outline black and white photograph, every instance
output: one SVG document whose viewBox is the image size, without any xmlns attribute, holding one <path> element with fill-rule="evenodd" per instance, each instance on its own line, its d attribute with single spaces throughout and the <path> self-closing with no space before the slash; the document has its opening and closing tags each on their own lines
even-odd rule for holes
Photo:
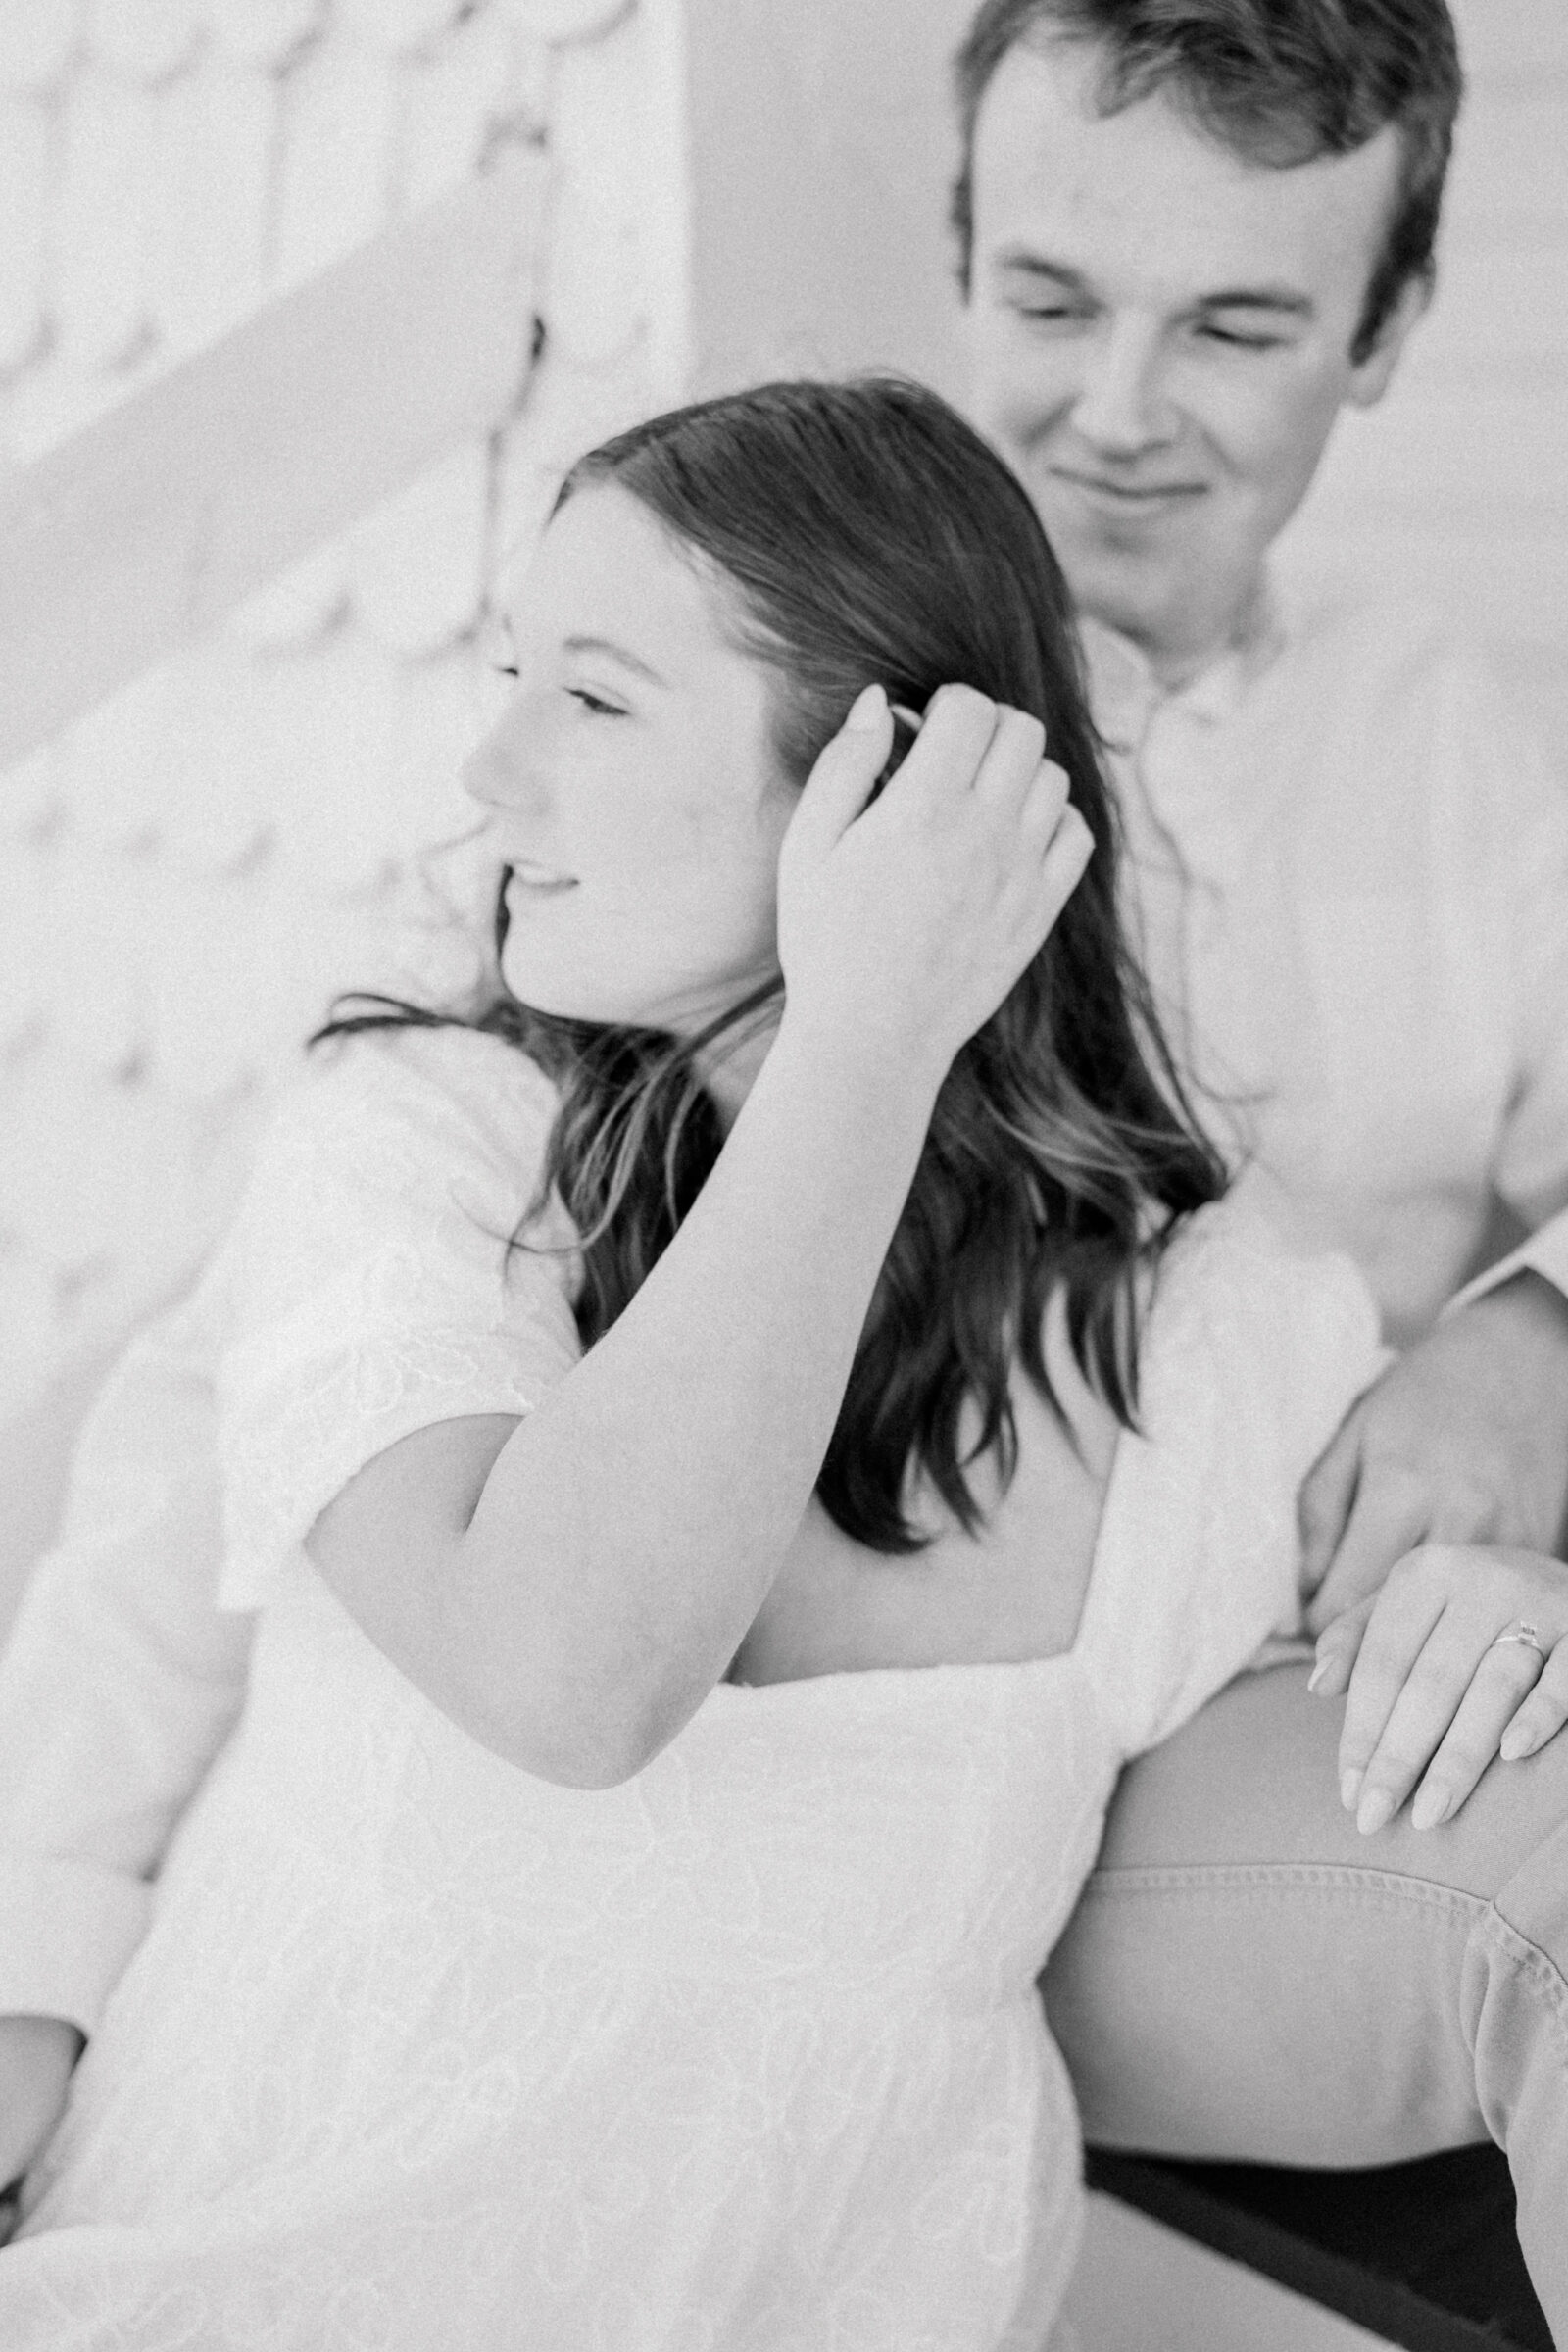
<svg viewBox="0 0 1568 2352">
<path fill-rule="evenodd" d="M 1568 4 L 1563 0 L 0 0 L 0 2352 L 1568 2352 Z"/>
</svg>

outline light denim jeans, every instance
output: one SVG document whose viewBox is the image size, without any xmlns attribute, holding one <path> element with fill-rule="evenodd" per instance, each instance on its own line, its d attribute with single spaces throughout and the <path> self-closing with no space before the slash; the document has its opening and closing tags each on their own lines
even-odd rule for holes
<svg viewBox="0 0 1568 2352">
<path fill-rule="evenodd" d="M 1338 1804 L 1336 1753 L 1344 1704 L 1307 1696 L 1304 1667 L 1290 1665 L 1240 1678 L 1180 1733 L 1123 1774 L 1096 1871 L 1044 1978 L 1048 2013 L 1076 2083 L 1089 2140 L 1181 2156 L 1331 2168 L 1381 2165 L 1492 2136 L 1507 2153 L 1517 2194 L 1519 2241 L 1554 2338 L 1568 2352 L 1568 1732 L 1530 1761 L 1493 1766 L 1455 1821 L 1416 1834 L 1406 1812 L 1367 1839 Z"/>
</svg>

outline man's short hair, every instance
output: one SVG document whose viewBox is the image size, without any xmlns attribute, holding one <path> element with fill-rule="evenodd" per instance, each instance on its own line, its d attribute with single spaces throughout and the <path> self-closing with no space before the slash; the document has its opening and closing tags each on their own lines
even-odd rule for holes
<svg viewBox="0 0 1568 2352">
<path fill-rule="evenodd" d="M 961 287 L 969 292 L 973 222 L 972 175 L 975 122 L 985 90 L 1004 57 L 1022 42 L 1039 49 L 1055 39 L 1091 46 L 1098 57 L 1097 107 L 1106 116 L 1158 91 L 1183 109 L 1199 129 L 1250 162 L 1282 169 L 1359 148 L 1390 123 L 1400 133 L 1401 168 L 1383 247 L 1372 271 L 1351 355 L 1367 357 L 1402 289 L 1411 278 L 1431 279 L 1444 181 L 1462 86 L 1455 32 L 1446 0 L 984 0 L 954 62 L 962 154 L 951 203 Z"/>
</svg>

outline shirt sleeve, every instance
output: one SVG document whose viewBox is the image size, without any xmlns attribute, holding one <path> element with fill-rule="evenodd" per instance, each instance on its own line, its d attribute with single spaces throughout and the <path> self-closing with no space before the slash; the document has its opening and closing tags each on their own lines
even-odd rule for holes
<svg viewBox="0 0 1568 2352">
<path fill-rule="evenodd" d="M 252 1622 L 216 1607 L 220 1549 L 211 1337 L 199 1299 L 149 1325 L 113 1371 L 81 1429 L 60 1539 L 33 1570 L 0 1668 L 0 2013 L 62 2017 L 91 2034 L 108 1994 L 145 1930 L 152 1880 L 173 1825 L 232 1725 L 243 1691 Z"/>
<path fill-rule="evenodd" d="M 0 1668 L 0 2013 L 64 2017 L 89 2035 L 149 1920 L 153 1880 L 176 1823 L 230 1731 L 243 1699 L 254 1618 L 282 1560 L 337 1487 L 380 1447 L 427 1421 L 472 1411 L 521 1412 L 576 1359 L 571 1235 L 564 1217 L 537 1223 L 537 1251 L 506 1253 L 536 1184 L 554 1101 L 539 1073 L 501 1043 L 458 1031 L 353 1043 L 281 1105 L 230 1234 L 191 1300 L 142 1333 L 115 1369 L 82 1428 L 60 1540 L 33 1571 Z"/>
<path fill-rule="evenodd" d="M 1536 1272 L 1568 1298 L 1568 1209 L 1546 1220 L 1533 1235 L 1457 1293 L 1444 1312 L 1454 1312 L 1523 1272 Z"/>
<path fill-rule="evenodd" d="M 1568 1296 L 1568 784 L 1530 736 L 1518 728 L 1493 679 L 1467 669 L 1448 698 L 1444 734 L 1472 832 L 1461 846 L 1460 865 L 1473 878 L 1491 871 L 1493 962 L 1510 992 L 1513 1080 L 1493 1168 L 1495 1190 L 1530 1233 L 1527 1239 L 1462 1289 L 1444 1311 L 1451 1313 L 1524 1271 L 1534 1271 Z"/>
<path fill-rule="evenodd" d="M 264 1604 L 321 1510 L 368 1461 L 415 1430 L 461 1415 L 527 1413 L 581 1354 L 571 1304 L 575 1241 L 560 1207 L 531 1218 L 555 1100 L 541 1073 L 505 1043 L 460 1029 L 345 1040 L 333 1063 L 287 1104 L 258 1161 L 219 1271 L 227 1334 L 218 1374 L 218 1447 L 222 1493 L 224 1604 L 238 1608 Z"/>
<path fill-rule="evenodd" d="M 1519 728 L 1492 679 L 1482 678 L 1462 717 L 1455 715 L 1450 756 L 1465 760 L 1473 827 L 1469 864 L 1474 875 L 1490 860 L 1495 963 L 1512 984 L 1513 1081 L 1493 1172 L 1495 1189 L 1525 1226 L 1538 1233 L 1568 1210 L 1568 783 L 1527 732 Z M 1524 1260 L 1562 1288 L 1568 1250 L 1560 1225 L 1555 1239 Z"/>
<path fill-rule="evenodd" d="M 1298 1633 L 1303 1621 L 1298 1497 L 1301 1481 L 1352 1403 L 1392 1358 L 1380 1341 L 1377 1305 L 1359 1269 L 1343 1253 L 1293 1254 L 1258 1215 L 1228 1202 L 1201 1214 L 1169 1254 L 1146 1327 L 1140 1431 L 1120 1439 L 1084 1623 L 1089 1665 L 1125 1754 L 1138 1753 L 1170 1736 L 1230 1679 L 1251 1663 L 1268 1638 Z"/>
</svg>

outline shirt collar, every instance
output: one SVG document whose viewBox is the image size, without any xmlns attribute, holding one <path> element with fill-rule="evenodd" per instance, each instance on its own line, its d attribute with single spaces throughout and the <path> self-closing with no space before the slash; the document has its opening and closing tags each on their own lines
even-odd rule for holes
<svg viewBox="0 0 1568 2352">
<path fill-rule="evenodd" d="M 1096 719 L 1102 735 L 1114 749 L 1132 753 L 1138 747 L 1156 709 L 1169 703 L 1205 724 L 1218 725 L 1234 714 L 1258 677 L 1270 666 L 1284 646 L 1285 634 L 1279 600 L 1271 581 L 1264 574 L 1245 608 L 1229 642 L 1199 673 L 1176 689 L 1161 686 L 1145 656 L 1126 636 L 1090 617 L 1080 623 Z"/>
</svg>

